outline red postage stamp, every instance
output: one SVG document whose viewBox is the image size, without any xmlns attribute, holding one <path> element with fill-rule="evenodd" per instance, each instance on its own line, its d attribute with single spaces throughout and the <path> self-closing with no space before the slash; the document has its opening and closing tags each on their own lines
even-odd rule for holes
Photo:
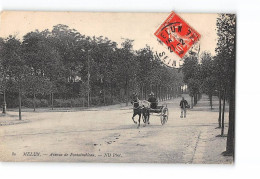
<svg viewBox="0 0 260 179">
<path fill-rule="evenodd" d="M 179 17 L 176 13 L 172 12 L 154 34 L 164 43 L 168 46 L 168 48 L 171 52 L 175 52 L 176 54 L 182 58 L 192 45 L 199 40 L 200 36 L 200 34 L 188 25 L 184 20 Z"/>
</svg>

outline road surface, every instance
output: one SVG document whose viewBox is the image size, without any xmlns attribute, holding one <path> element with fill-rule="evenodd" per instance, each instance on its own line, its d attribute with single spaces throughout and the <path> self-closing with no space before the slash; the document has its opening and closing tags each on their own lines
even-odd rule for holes
<svg viewBox="0 0 260 179">
<path fill-rule="evenodd" d="M 153 114 L 150 119 L 151 125 L 144 127 L 142 126 L 138 129 L 131 119 L 132 111 L 129 107 L 109 106 L 82 111 L 71 110 L 65 111 L 57 111 L 53 112 L 49 110 L 37 112 L 23 112 L 23 122 L 17 121 L 18 116 L 16 111 L 10 112 L 5 116 L 0 116 L 0 123 L 2 120 L 2 126 L 0 126 L 0 159 L 3 161 L 23 161 L 88 162 L 139 162 L 144 163 L 148 162 L 157 163 L 232 163 L 232 157 L 221 157 L 221 152 L 225 151 L 226 138 L 216 137 L 220 133 L 220 129 L 216 129 L 218 114 L 217 110 L 209 111 L 207 96 L 203 96 L 196 108 L 187 111 L 187 118 L 180 118 L 179 98 L 167 101 L 169 112 L 169 117 L 168 121 L 165 125 L 161 125 L 159 116 Z M 217 108 L 217 97 L 214 101 L 215 108 Z M 8 122 L 15 125 L 6 125 Z"/>
</svg>

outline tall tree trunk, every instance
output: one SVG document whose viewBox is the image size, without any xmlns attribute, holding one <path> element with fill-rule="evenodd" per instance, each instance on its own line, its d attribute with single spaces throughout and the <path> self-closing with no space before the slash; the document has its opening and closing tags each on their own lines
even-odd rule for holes
<svg viewBox="0 0 260 179">
<path fill-rule="evenodd" d="M 85 108 L 85 95 L 83 95 L 83 108 Z"/>
<path fill-rule="evenodd" d="M 51 96 L 51 101 L 52 111 L 54 108 L 54 93 L 52 91 Z"/>
<path fill-rule="evenodd" d="M 143 85 L 141 85 L 141 98 L 143 101 Z"/>
<path fill-rule="evenodd" d="M 49 97 L 48 105 L 51 106 L 51 103 L 52 99 L 51 101 L 52 97 L 52 92 L 51 94 L 50 92 Z"/>
<path fill-rule="evenodd" d="M 236 57 L 236 37 L 234 40 L 235 47 L 234 50 L 234 55 L 232 61 L 228 62 L 230 63 L 231 70 L 233 69 L 235 71 L 231 71 L 230 79 L 231 82 L 229 90 L 229 99 L 230 97 L 229 106 L 229 125 L 227 139 L 226 150 L 225 154 L 234 156 L 235 140 L 234 141 L 235 135 L 235 127 L 234 129 L 235 123 L 235 86 L 236 88 L 235 81 L 235 75 Z"/>
<path fill-rule="evenodd" d="M 110 83 L 110 104 L 113 104 L 113 94 L 112 83 Z"/>
<path fill-rule="evenodd" d="M 162 101 L 164 101 L 164 88 L 162 87 L 161 91 Z"/>
<path fill-rule="evenodd" d="M 128 85 L 128 80 L 126 77 L 125 86 L 125 94 L 126 106 L 128 106 L 128 102 L 129 92 L 128 93 L 129 90 L 129 86 L 128 88 L 129 83 Z"/>
<path fill-rule="evenodd" d="M 144 85 L 144 98 L 147 99 L 147 85 Z"/>
<path fill-rule="evenodd" d="M 158 99 L 158 85 L 155 86 L 156 91 L 154 92 L 157 94 L 155 94 Z"/>
<path fill-rule="evenodd" d="M 6 105 L 7 107 L 6 102 L 6 91 L 4 88 L 3 95 L 3 106 L 2 113 L 5 114 L 6 114 Z"/>
<path fill-rule="evenodd" d="M 18 93 L 19 97 L 18 95 L 19 101 L 19 120 L 22 120 L 21 109 L 22 102 L 20 101 L 22 100 L 21 97 L 21 89 L 19 89 L 19 95 Z"/>
<path fill-rule="evenodd" d="M 210 103 L 211 111 L 213 109 L 212 98 L 212 94 L 209 95 Z"/>
<path fill-rule="evenodd" d="M 161 85 L 159 88 L 160 101 L 162 101 L 162 94 Z"/>
<path fill-rule="evenodd" d="M 158 84 L 157 89 L 157 96 L 159 102 L 160 100 L 160 86 Z"/>
<path fill-rule="evenodd" d="M 167 97 L 168 100 L 171 99 L 171 90 L 168 86 L 167 88 L 167 93 L 168 99 Z"/>
<path fill-rule="evenodd" d="M 106 95 L 105 92 L 105 88 L 103 86 L 103 97 L 104 105 L 106 105 L 106 101 L 105 96 Z"/>
<path fill-rule="evenodd" d="M 35 102 L 36 98 L 35 92 L 33 92 L 33 101 L 34 113 L 36 110 L 36 106 Z"/>
<path fill-rule="evenodd" d="M 234 153 L 235 139 L 234 141 L 235 133 L 235 128 L 234 130 L 235 122 L 235 84 L 232 84 L 230 87 L 230 94 L 229 111 L 229 125 L 227 138 L 226 153 L 226 154 L 233 155 L 234 157 Z M 231 83 L 235 83 L 235 79 L 232 79 Z"/>
<path fill-rule="evenodd" d="M 169 88 L 167 86 L 167 100 L 171 99 L 170 98 Z"/>
<path fill-rule="evenodd" d="M 194 107 L 197 103 L 197 94 L 195 92 L 194 97 Z"/>
<path fill-rule="evenodd" d="M 167 87 L 164 88 L 165 100 L 167 100 Z"/>
<path fill-rule="evenodd" d="M 222 117 L 222 125 L 221 132 L 221 136 L 224 136 L 224 121 L 225 107 L 226 95 L 226 91 L 224 91 L 223 98 L 223 104 Z"/>
<path fill-rule="evenodd" d="M 163 88 L 164 100 L 167 100 L 167 93 L 166 88 Z"/>
<path fill-rule="evenodd" d="M 221 107 L 222 107 L 221 102 L 221 89 L 219 92 L 219 119 L 218 117 L 219 128 L 221 128 L 221 110 L 222 112 Z"/>
<path fill-rule="evenodd" d="M 143 89 L 143 99 L 147 99 L 146 96 L 146 88 L 144 84 Z"/>
<path fill-rule="evenodd" d="M 168 86 L 167 88 L 166 86 L 165 91 L 166 100 L 168 100 Z"/>
<path fill-rule="evenodd" d="M 190 106 L 192 110 L 193 106 L 193 96 L 191 96 L 191 106 Z"/>
<path fill-rule="evenodd" d="M 146 97 L 146 95 L 144 94 L 146 94 L 144 85 L 142 85 L 142 97 L 145 101 Z"/>
<path fill-rule="evenodd" d="M 164 102 L 166 99 L 166 89 L 167 88 L 163 87 L 163 94 Z"/>
<path fill-rule="evenodd" d="M 106 100 L 105 87 L 104 82 L 103 85 L 103 96 L 104 106 L 106 106 Z"/>
</svg>

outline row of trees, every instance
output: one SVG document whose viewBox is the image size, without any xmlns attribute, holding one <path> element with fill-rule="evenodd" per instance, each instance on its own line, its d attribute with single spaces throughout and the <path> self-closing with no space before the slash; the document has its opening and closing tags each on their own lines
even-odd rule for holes
<svg viewBox="0 0 260 179">
<path fill-rule="evenodd" d="M 219 136 L 224 136 L 224 117 L 226 102 L 230 103 L 229 104 L 229 122 L 228 135 L 227 146 L 225 154 L 232 155 L 234 154 L 234 129 L 235 107 L 235 76 L 236 42 L 236 19 L 235 15 L 231 14 L 221 14 L 217 19 L 217 30 L 218 40 L 216 50 L 216 56 L 211 56 L 211 54 L 207 52 L 203 52 L 200 57 L 201 61 L 199 61 L 198 54 L 192 53 L 186 56 L 184 60 L 184 64 L 182 69 L 184 77 L 184 83 L 186 83 L 188 87 L 190 96 L 194 99 L 194 104 L 196 105 L 198 98 L 199 94 L 206 93 L 209 97 L 210 105 L 212 110 L 212 96 L 216 94 L 219 98 L 219 107 L 218 128 L 221 128 L 221 135 Z"/>
<path fill-rule="evenodd" d="M 0 40 L 0 90 L 2 94 L 0 100 L 5 96 L 9 107 L 22 107 L 22 99 L 32 98 L 34 111 L 36 107 L 36 99 L 44 99 L 48 101 L 49 106 L 57 106 L 57 99 L 67 100 L 71 100 L 79 99 L 83 107 L 86 105 L 86 98 L 88 101 L 88 105 L 95 105 L 99 104 L 106 105 L 118 102 L 126 102 L 127 105 L 132 92 L 137 92 L 141 98 L 146 98 L 151 91 L 155 92 L 158 98 L 162 100 L 174 97 L 179 92 L 179 88 L 182 84 L 182 74 L 175 69 L 167 67 L 155 56 L 151 48 L 148 46 L 136 51 L 133 50 L 133 40 L 125 39 L 121 46 L 105 37 L 91 37 L 83 35 L 74 29 L 70 29 L 68 26 L 59 24 L 53 27 L 51 31 L 47 30 L 41 31 L 36 30 L 28 33 L 20 40 L 13 36 Z"/>
<path fill-rule="evenodd" d="M 184 83 L 187 84 L 189 90 L 188 90 L 192 100 L 191 103 L 192 106 L 197 104 L 197 102 L 200 97 L 202 93 L 207 94 L 209 97 L 210 105 L 211 109 L 213 109 L 212 98 L 214 94 L 215 96 L 217 91 L 222 91 L 222 89 L 217 89 L 218 84 L 216 83 L 220 81 L 222 77 L 217 73 L 219 73 L 219 69 L 217 68 L 218 64 L 217 60 L 213 60 L 215 59 L 210 53 L 205 51 L 206 52 L 202 52 L 201 56 L 199 58 L 199 54 L 191 53 L 184 58 L 184 63 L 182 69 L 184 76 Z"/>
</svg>

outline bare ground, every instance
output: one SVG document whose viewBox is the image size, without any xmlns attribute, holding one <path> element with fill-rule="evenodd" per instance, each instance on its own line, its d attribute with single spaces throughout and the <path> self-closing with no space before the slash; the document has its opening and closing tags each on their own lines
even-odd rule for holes
<svg viewBox="0 0 260 179">
<path fill-rule="evenodd" d="M 214 98 L 214 110 L 210 110 L 207 97 L 205 95 L 195 108 L 187 111 L 187 118 L 180 118 L 180 113 L 179 104 L 180 98 L 172 100 L 166 101 L 169 109 L 169 119 L 167 123 L 162 126 L 158 115 L 152 115 L 150 120 L 151 124 L 145 127 L 142 126 L 138 129 L 131 119 L 132 113 L 131 107 L 127 107 L 120 105 L 109 106 L 87 110 L 58 110 L 52 111 L 44 109 L 37 112 L 28 111 L 23 113 L 23 121 L 18 121 L 17 111 L 11 111 L 6 115 L 0 115 L 0 149 L 0 157 L 1 161 L 35 161 L 58 162 L 139 162 L 144 163 L 148 162 L 159 163 L 206 163 L 219 164 L 223 163 L 228 164 L 233 163 L 233 158 L 220 155 L 225 150 L 226 138 L 216 137 L 220 133 L 220 129 L 215 129 L 218 125 L 217 98 Z M 228 116 L 226 113 L 226 121 L 228 121 Z M 227 132 L 227 126 L 224 131 Z"/>
</svg>

